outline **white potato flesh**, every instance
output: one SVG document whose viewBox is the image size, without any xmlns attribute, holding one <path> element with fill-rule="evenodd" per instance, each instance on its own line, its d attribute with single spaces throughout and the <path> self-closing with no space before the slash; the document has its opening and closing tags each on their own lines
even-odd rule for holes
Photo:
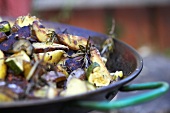
<svg viewBox="0 0 170 113">
<path fill-rule="evenodd" d="M 57 50 L 66 50 L 70 49 L 66 46 L 60 44 L 54 43 L 45 43 L 35 42 L 37 43 L 33 43 L 32 45 L 34 48 L 34 52 L 39 52 L 37 53 L 42 52 L 44 52 L 46 49 L 46 51 Z"/>
</svg>

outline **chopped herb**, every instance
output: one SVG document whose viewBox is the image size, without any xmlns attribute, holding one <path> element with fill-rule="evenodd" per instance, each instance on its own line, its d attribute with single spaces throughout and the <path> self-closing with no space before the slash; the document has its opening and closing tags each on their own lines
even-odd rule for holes
<svg viewBox="0 0 170 113">
<path fill-rule="evenodd" d="M 87 68 L 86 75 L 88 79 L 89 76 L 92 72 L 94 68 L 99 67 L 101 66 L 96 62 L 93 63 Z"/>
</svg>

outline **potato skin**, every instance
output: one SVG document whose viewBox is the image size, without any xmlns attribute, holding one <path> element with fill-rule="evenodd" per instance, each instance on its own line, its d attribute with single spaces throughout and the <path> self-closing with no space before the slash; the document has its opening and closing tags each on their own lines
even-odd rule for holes
<svg viewBox="0 0 170 113">
<path fill-rule="evenodd" d="M 79 48 L 80 50 L 79 45 L 81 45 L 85 47 L 87 43 L 87 39 L 83 37 L 79 36 L 77 36 L 69 34 L 58 34 L 57 37 L 58 41 L 63 44 L 69 47 L 70 49 L 75 50 L 79 50 Z"/>
</svg>

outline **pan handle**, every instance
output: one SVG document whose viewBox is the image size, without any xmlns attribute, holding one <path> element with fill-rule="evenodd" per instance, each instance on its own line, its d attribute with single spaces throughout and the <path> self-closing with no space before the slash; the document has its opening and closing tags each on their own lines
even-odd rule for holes
<svg viewBox="0 0 170 113">
<path fill-rule="evenodd" d="M 91 108 L 91 109 L 100 110 L 106 110 L 117 109 L 133 105 L 140 104 L 144 102 L 146 102 L 155 99 L 160 96 L 167 92 L 169 88 L 169 84 L 165 82 L 150 82 L 146 83 L 134 84 L 124 86 L 120 88 L 120 91 L 130 91 L 141 90 L 154 89 L 148 92 L 131 97 L 125 98 L 125 99 L 110 101 L 112 102 L 104 101 L 100 102 L 90 101 L 80 101 L 76 104 L 82 107 Z"/>
</svg>

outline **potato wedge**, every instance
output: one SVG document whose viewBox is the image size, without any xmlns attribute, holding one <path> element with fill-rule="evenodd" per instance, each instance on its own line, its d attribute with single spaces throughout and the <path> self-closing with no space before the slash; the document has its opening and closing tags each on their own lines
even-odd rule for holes
<svg viewBox="0 0 170 113">
<path fill-rule="evenodd" d="M 3 64 L 5 61 L 5 56 L 2 50 L 0 50 L 0 64 Z"/>
<path fill-rule="evenodd" d="M 62 57 L 62 55 L 66 52 L 62 50 L 54 50 L 56 51 L 52 51 L 44 53 L 39 53 L 37 54 L 40 60 L 41 58 L 42 60 L 43 56 L 44 56 L 44 61 L 48 63 L 55 64 L 57 64 L 60 60 Z M 45 54 L 45 57 L 44 55 Z"/>
<path fill-rule="evenodd" d="M 35 16 L 30 16 L 29 14 L 25 16 L 19 16 L 14 23 L 14 26 L 16 24 L 21 27 L 32 25 L 33 22 L 35 21 L 39 21 L 39 19 Z"/>
<path fill-rule="evenodd" d="M 71 96 L 84 93 L 88 91 L 86 84 L 86 82 L 81 80 L 77 78 L 73 78 L 68 82 L 67 89 L 63 91 L 62 91 L 60 95 L 63 96 Z"/>
<path fill-rule="evenodd" d="M 2 65 L 1 63 L 0 70 L 1 70 L 0 73 L 0 79 L 4 80 L 6 76 L 7 71 L 7 67 L 5 63 L 3 63 Z"/>
<path fill-rule="evenodd" d="M 55 98 L 58 94 L 58 92 L 56 88 L 50 87 L 45 86 L 45 87 L 40 88 L 42 89 L 34 90 L 33 95 L 33 96 L 37 98 L 37 97 L 40 98 L 47 98 L 51 99 Z"/>
<path fill-rule="evenodd" d="M 37 43 L 33 43 L 32 45 L 34 48 L 34 52 L 37 53 L 41 53 L 47 51 L 60 50 L 66 50 L 66 52 L 69 48 L 66 46 L 60 44 L 52 43 L 43 43 L 35 42 Z"/>
<path fill-rule="evenodd" d="M 49 38 L 47 34 L 48 34 L 48 30 L 44 27 L 42 25 L 39 21 L 34 21 L 32 26 L 35 34 L 37 38 L 40 42 L 46 42 L 48 38 Z"/>
<path fill-rule="evenodd" d="M 110 74 L 107 69 L 103 61 L 102 60 L 102 59 L 98 50 L 94 47 L 90 52 L 91 54 L 90 60 L 93 62 L 96 62 L 101 66 L 94 68 L 93 72 L 89 75 L 88 80 L 91 84 L 95 84 L 97 86 L 106 86 L 110 84 L 111 78 Z"/>
<path fill-rule="evenodd" d="M 5 58 L 4 54 L 0 49 L 0 79 L 4 80 L 7 72 L 7 67 L 4 61 L 5 61 L 4 58 Z"/>
<path fill-rule="evenodd" d="M 87 43 L 87 39 L 83 37 L 79 36 L 77 36 L 69 34 L 61 34 L 57 36 L 59 42 L 67 46 L 73 50 L 79 50 L 79 48 L 80 50 L 79 45 L 81 45 L 85 47 Z"/>
</svg>

